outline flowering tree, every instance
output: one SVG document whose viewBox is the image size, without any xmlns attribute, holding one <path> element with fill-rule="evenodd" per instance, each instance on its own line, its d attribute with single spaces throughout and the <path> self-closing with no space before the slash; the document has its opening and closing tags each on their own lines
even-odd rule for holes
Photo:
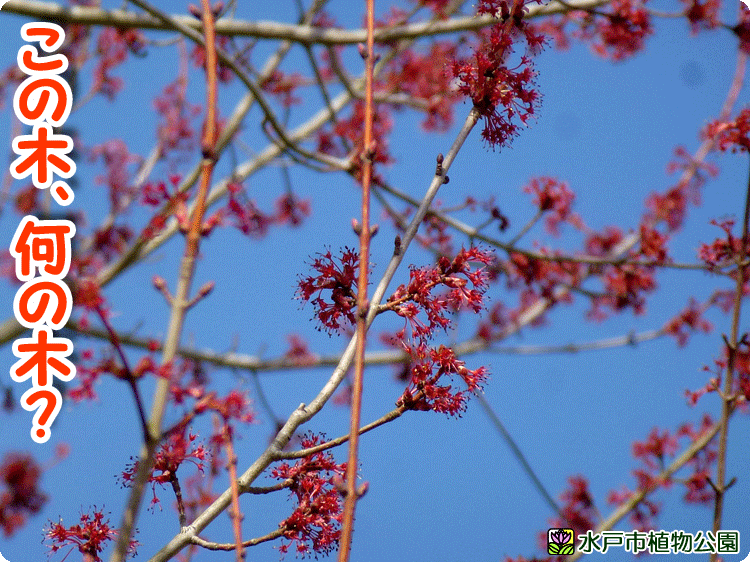
<svg viewBox="0 0 750 562">
<path fill-rule="evenodd" d="M 748 489 L 732 460 L 729 423 L 743 418 L 750 393 L 750 346 L 741 309 L 748 292 L 750 185 L 742 177 L 718 197 L 704 193 L 722 164 L 748 167 L 750 109 L 738 105 L 750 43 L 750 12 L 743 6 L 688 0 L 659 9 L 638 1 L 427 0 L 340 8 L 324 0 L 277 6 L 151 4 L 137 0 L 119 8 L 94 1 L 61 3 L 8 0 L 0 14 L 11 47 L 2 79 L 13 152 L 2 201 L 8 242 L 2 263 L 14 309 L 0 328 L 12 376 L 3 380 L 6 416 L 0 520 L 7 543 L 23 552 L 17 537 L 42 535 L 50 559 L 183 561 L 222 557 L 239 561 L 269 547 L 286 556 L 365 556 L 397 530 L 396 518 L 426 518 L 417 496 L 443 494 L 435 471 L 449 467 L 453 490 L 476 487 L 483 498 L 496 497 L 487 474 L 508 474 L 520 465 L 524 497 L 540 497 L 534 521 L 524 528 L 521 553 L 502 533 L 486 529 L 495 556 L 519 561 L 535 552 L 550 560 L 575 559 L 587 551 L 707 552 L 712 560 L 740 550 L 736 531 L 744 521 L 731 506 Z M 602 185 L 573 185 L 514 148 L 544 120 L 544 60 L 565 61 L 567 48 L 587 47 L 592 68 L 604 62 L 617 70 L 643 56 L 660 33 L 709 39 L 733 55 L 734 75 L 708 85 L 725 99 L 722 107 L 691 107 L 705 122 L 660 158 L 674 177 L 638 196 Z M 583 359 L 580 401 L 540 456 L 525 456 L 530 444 L 500 421 L 523 428 L 527 439 L 550 431 L 530 413 L 557 409 L 546 390 L 556 378 L 544 370 L 555 354 L 630 347 L 653 340 L 679 350 L 701 377 L 675 380 L 678 359 L 635 351 L 625 380 L 615 366 Z M 489 470 L 491 455 L 483 450 L 483 478 L 470 475 L 471 460 L 455 453 L 472 440 L 440 440 L 448 459 L 426 471 L 416 448 L 431 434 L 467 423 L 479 407 L 518 463 Z M 667 428 L 659 407 L 644 408 L 647 430 L 635 439 L 600 410 L 638 409 L 643 385 L 681 404 L 675 425 Z M 595 470 L 571 445 L 585 431 L 636 457 L 616 475 Z M 455 517 L 436 530 L 415 523 L 408 539 L 431 560 L 426 533 L 442 534 L 445 548 L 466 510 L 488 519 L 492 507 L 461 504 L 460 493 L 446 501 Z M 68 184 L 52 183 L 26 154 L 35 140 L 61 142 L 62 154 L 49 164 Z M 640 173 L 637 159 L 608 138 L 589 166 L 610 174 L 618 158 Z M 47 21 L 65 35 L 55 48 L 21 24 Z M 497 401 L 521 380 L 516 420 L 506 418 Z M 517 371 L 497 359 L 499 354 L 538 356 Z M 70 245 L 66 268 L 55 269 L 54 246 Z M 575 205 L 586 197 L 607 202 L 589 216 Z M 696 332 L 711 352 L 687 354 Z M 501 521 L 513 519 L 517 505 L 499 502 Z M 399 479 L 407 482 L 408 495 L 387 492 Z M 595 376 L 606 379 L 607 395 L 597 395 Z M 551 344 L 514 345 L 521 336 Z M 670 514 L 663 507 L 674 498 L 683 503 Z M 646 133 L 634 140 L 653 153 Z M 44 486 L 55 474 L 63 475 L 53 490 Z M 546 485 L 552 474 L 561 482 L 556 492 Z M 398 446 L 393 427 L 409 439 Z"/>
</svg>

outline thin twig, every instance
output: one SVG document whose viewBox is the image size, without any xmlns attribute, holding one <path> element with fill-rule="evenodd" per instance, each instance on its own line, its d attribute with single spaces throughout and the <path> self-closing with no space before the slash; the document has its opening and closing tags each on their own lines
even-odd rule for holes
<svg viewBox="0 0 750 562">
<path fill-rule="evenodd" d="M 339 562 L 348 562 L 350 553 L 353 530 L 355 509 L 359 494 L 357 489 L 358 451 L 359 436 L 368 324 L 367 317 L 369 306 L 367 293 L 369 282 L 371 228 L 370 227 L 370 191 L 376 147 L 373 140 L 374 103 L 373 98 L 375 54 L 374 49 L 374 0 L 366 0 L 367 40 L 364 52 L 360 51 L 365 61 L 365 75 L 366 85 L 364 135 L 361 155 L 362 173 L 361 189 L 362 195 L 360 233 L 359 272 L 357 291 L 357 322 L 356 326 L 357 344 L 355 355 L 354 379 L 352 383 L 348 457 L 345 478 L 346 489 L 338 556 Z"/>
<path fill-rule="evenodd" d="M 186 236 L 185 251 L 180 268 L 178 284 L 172 301 L 171 312 L 161 363 L 166 366 L 173 362 L 178 348 L 189 300 L 189 295 L 194 273 L 207 197 L 215 164 L 218 157 L 215 152 L 217 113 L 217 63 L 215 49 L 215 37 L 213 25 L 213 14 L 209 6 L 202 14 L 206 49 L 206 67 L 207 109 L 202 146 L 203 157 L 201 179 L 195 207 L 190 218 L 190 226 Z M 148 427 L 148 437 L 142 449 L 137 471 L 132 484 L 130 495 L 119 530 L 116 545 L 109 562 L 124 562 L 133 533 L 148 476 L 153 468 L 154 453 L 161 436 L 161 428 L 167 403 L 170 380 L 161 377 L 156 384 Z M 209 0 L 203 0 L 207 6 Z"/>
</svg>

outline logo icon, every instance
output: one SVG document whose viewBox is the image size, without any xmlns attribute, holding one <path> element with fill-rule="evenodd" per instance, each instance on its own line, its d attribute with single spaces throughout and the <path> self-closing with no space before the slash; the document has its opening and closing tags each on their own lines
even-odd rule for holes
<svg viewBox="0 0 750 562">
<path fill-rule="evenodd" d="M 547 537 L 547 552 L 551 555 L 569 555 L 574 553 L 575 549 L 574 543 L 575 537 L 572 529 L 565 529 L 553 528 L 548 530 Z"/>
</svg>

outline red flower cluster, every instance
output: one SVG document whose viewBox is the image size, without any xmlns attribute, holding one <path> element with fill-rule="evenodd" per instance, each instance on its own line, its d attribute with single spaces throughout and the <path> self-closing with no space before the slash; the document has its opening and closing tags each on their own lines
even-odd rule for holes
<svg viewBox="0 0 750 562">
<path fill-rule="evenodd" d="M 681 348 L 687 343 L 690 332 L 701 331 L 705 333 L 710 332 L 713 328 L 712 324 L 703 318 L 703 309 L 695 299 L 691 297 L 690 301 L 687 307 L 674 318 L 667 322 L 663 328 L 666 333 L 676 338 L 678 344 Z"/>
<path fill-rule="evenodd" d="M 560 497 L 562 502 L 561 511 L 562 519 L 554 518 L 549 521 L 551 527 L 569 528 L 573 529 L 575 537 L 589 530 L 593 530 L 596 526 L 596 521 L 599 517 L 593 498 L 589 489 L 587 480 L 582 476 L 578 475 L 568 478 L 569 489 L 564 490 Z M 546 532 L 543 539 L 546 545 Z"/>
<path fill-rule="evenodd" d="M 201 111 L 200 106 L 192 104 L 187 100 L 187 81 L 183 77 L 179 78 L 164 88 L 163 93 L 154 100 L 155 110 L 162 116 L 162 122 L 158 127 L 158 137 L 160 144 L 160 149 L 163 155 L 172 150 L 189 150 L 193 148 L 195 140 L 195 132 L 191 122 Z"/>
<path fill-rule="evenodd" d="M 408 353 L 411 359 L 409 371 L 409 384 L 396 404 L 415 410 L 432 410 L 458 416 L 465 409 L 468 394 L 478 389 L 487 377 L 487 370 L 483 367 L 473 370 L 467 369 L 463 361 L 457 359 L 452 349 L 444 346 L 432 348 L 427 343 L 437 329 L 446 330 L 450 324 L 447 314 L 468 308 L 476 313 L 483 309 L 483 299 L 487 284 L 487 273 L 484 267 L 473 269 L 470 263 L 490 264 L 494 261 L 492 255 L 478 248 L 461 249 L 453 261 L 443 256 L 435 266 L 410 269 L 410 283 L 399 286 L 384 306 L 406 319 L 404 326 L 390 341 Z M 467 386 L 466 391 L 454 391 L 450 385 L 441 384 L 445 374 L 449 377 L 459 376 Z M 440 288 L 448 290 L 439 293 Z"/>
<path fill-rule="evenodd" d="M 302 103 L 302 99 L 295 95 L 295 91 L 301 86 L 309 84 L 309 80 L 305 79 L 300 73 L 296 72 L 290 74 L 286 74 L 279 70 L 275 70 L 261 85 L 262 89 L 272 95 L 277 97 L 285 108 Z"/>
<path fill-rule="evenodd" d="M 389 64 L 389 70 L 384 80 L 387 90 L 392 93 L 406 93 L 413 99 L 423 101 L 427 107 L 427 116 L 421 125 L 425 131 L 446 131 L 453 121 L 453 105 L 459 98 L 450 85 L 452 76 L 435 61 L 454 60 L 457 56 L 457 45 L 451 42 L 437 42 L 432 44 L 428 52 L 423 54 L 407 49 Z"/>
<path fill-rule="evenodd" d="M 258 208 L 254 200 L 249 197 L 241 184 L 233 183 L 229 185 L 229 197 L 226 207 L 218 211 L 209 221 L 221 225 L 226 217 L 233 219 L 233 225 L 244 234 L 256 238 L 263 238 L 272 224 L 288 224 L 293 227 L 299 226 L 305 218 L 310 215 L 310 204 L 308 199 L 298 199 L 293 193 L 288 193 L 281 196 L 275 201 L 275 213 L 267 213 Z"/>
<path fill-rule="evenodd" d="M 602 233 L 593 232 L 588 235 L 584 245 L 587 254 L 592 256 L 601 257 L 608 256 L 623 239 L 622 231 L 619 227 L 611 226 L 606 226 Z"/>
<path fill-rule="evenodd" d="M 488 370 L 482 366 L 474 370 L 467 369 L 464 362 L 457 359 L 452 349 L 443 345 L 433 349 L 423 342 L 413 345 L 401 344 L 411 358 L 410 381 L 402 396 L 397 400 L 396 404 L 412 410 L 423 411 L 431 410 L 453 416 L 460 416 L 466 409 L 466 404 L 470 394 L 479 389 L 488 377 Z M 445 384 L 445 377 L 451 378 L 457 375 L 466 384 L 466 390 L 455 391 L 450 384 Z"/>
<path fill-rule="evenodd" d="M 400 285 L 386 303 L 386 307 L 406 319 L 405 326 L 395 336 L 401 340 L 410 339 L 424 340 L 429 339 L 437 328 L 447 329 L 451 322 L 445 314 L 467 308 L 476 313 L 483 308 L 483 296 L 487 286 L 487 271 L 482 267 L 472 270 L 471 263 L 478 263 L 488 265 L 494 262 L 492 254 L 476 247 L 462 249 L 452 261 L 445 257 L 441 257 L 435 266 L 410 267 L 410 280 L 408 285 Z M 447 288 L 447 292 L 437 294 L 436 289 Z M 420 313 L 424 314 L 426 322 L 420 318 Z M 408 326 L 410 330 L 408 336 L 405 330 Z"/>
<path fill-rule="evenodd" d="M 692 33 L 695 34 L 700 30 L 709 30 L 718 27 L 721 23 L 719 17 L 719 10 L 721 6 L 720 0 L 707 0 L 702 3 L 698 0 L 681 0 L 686 6 L 685 15 L 690 23 Z"/>
<path fill-rule="evenodd" d="M 723 152 L 730 150 L 733 152 L 746 152 L 750 151 L 750 108 L 746 108 L 742 110 L 734 121 L 715 121 L 707 125 L 703 132 L 703 138 L 713 139 L 719 149 Z"/>
<path fill-rule="evenodd" d="M 582 32 L 581 37 L 585 39 L 596 38 L 593 47 L 594 51 L 601 56 L 616 61 L 620 61 L 634 55 L 643 49 L 646 37 L 653 32 L 649 15 L 643 4 L 636 0 L 615 0 L 611 5 L 613 12 L 603 18 L 599 17 L 594 19 Z"/>
<path fill-rule="evenodd" d="M 38 513 L 47 500 L 47 496 L 38 490 L 38 485 L 41 474 L 41 469 L 34 459 L 29 454 L 7 453 L 0 467 L 0 479 L 3 485 L 0 495 L 0 525 L 6 538 L 12 536 L 16 530 L 24 525 L 27 516 Z"/>
<path fill-rule="evenodd" d="M 255 414 L 251 407 L 251 402 L 246 393 L 232 390 L 223 398 L 218 398 L 216 392 L 212 392 L 202 397 L 196 404 L 194 410 L 197 415 L 207 411 L 213 411 L 217 413 L 226 421 L 234 419 L 243 423 L 251 423 L 255 421 Z"/>
<path fill-rule="evenodd" d="M 365 105 L 362 100 L 357 100 L 353 105 L 351 114 L 347 119 L 338 120 L 331 131 L 321 130 L 318 134 L 318 150 L 323 153 L 339 157 L 350 156 L 355 167 L 353 175 L 359 183 L 362 178 L 362 159 L 359 157 L 365 153 L 364 139 Z M 377 104 L 374 109 L 372 127 L 372 143 L 371 148 L 373 164 L 388 164 L 393 161 L 389 153 L 388 137 L 393 125 L 387 105 Z M 373 179 L 376 183 L 381 180 L 374 171 Z"/>
<path fill-rule="evenodd" d="M 113 213 L 121 212 L 133 193 L 134 189 L 131 184 L 131 175 L 130 166 L 139 163 L 140 158 L 129 151 L 125 142 L 120 139 L 114 139 L 98 145 L 94 146 L 87 150 L 88 161 L 94 162 L 100 159 L 105 167 L 105 174 L 96 176 L 95 183 L 106 185 L 109 190 L 110 205 Z"/>
<path fill-rule="evenodd" d="M 738 397 L 737 403 L 740 408 L 747 410 L 747 405 L 750 401 L 750 343 L 744 338 L 738 343 L 734 353 L 734 362 L 735 374 L 732 395 Z M 723 375 L 728 366 L 728 350 L 725 345 L 722 357 L 714 360 L 714 368 L 704 366 L 703 370 L 715 374 L 705 386 L 696 391 L 686 390 L 685 394 L 690 405 L 695 405 L 703 395 L 717 391 L 722 383 Z"/>
<path fill-rule="evenodd" d="M 560 285 L 573 286 L 579 285 L 585 271 L 585 265 L 568 261 L 557 261 L 538 259 L 515 252 L 510 254 L 510 259 L 506 262 L 505 267 L 509 280 L 509 286 L 514 287 L 522 283 L 527 286 L 521 300 L 530 304 L 534 302 L 540 297 L 554 301 L 558 300 L 554 289 Z M 540 253 L 549 254 L 547 249 L 541 248 Z M 564 299 L 570 299 L 570 295 L 566 294 Z"/>
<path fill-rule="evenodd" d="M 726 234 L 726 238 L 721 239 L 717 238 L 712 244 L 701 244 L 698 251 L 698 257 L 702 260 L 712 269 L 716 269 L 727 265 L 731 265 L 736 256 L 740 253 L 742 242 L 741 237 L 737 237 L 733 236 L 732 231 L 734 224 L 734 220 L 729 219 L 721 221 L 712 220 L 711 224 L 720 227 Z M 750 255 L 750 244 L 745 249 L 745 255 Z"/>
<path fill-rule="evenodd" d="M 79 524 L 69 527 L 64 527 L 62 523 L 49 523 L 49 528 L 45 530 L 45 538 L 53 543 L 49 546 L 52 554 L 66 546 L 71 545 L 84 555 L 84 560 L 92 562 L 102 562 L 100 555 L 106 543 L 115 539 L 117 535 L 117 530 L 109 525 L 109 519 L 105 520 L 103 512 L 94 508 L 93 515 L 85 514 L 81 515 Z M 139 542 L 131 540 L 128 550 L 128 554 L 134 557 Z"/>
<path fill-rule="evenodd" d="M 662 263 L 668 260 L 667 247 L 667 243 L 669 239 L 668 235 L 663 234 L 648 222 L 643 222 L 640 227 L 640 255 L 654 262 Z"/>
<path fill-rule="evenodd" d="M 482 136 L 490 146 L 505 146 L 519 133 L 519 123 L 526 125 L 530 117 L 534 115 L 541 98 L 539 92 L 535 89 L 533 65 L 530 56 L 522 56 L 519 64 L 512 68 L 508 67 L 508 60 L 513 51 L 513 45 L 517 37 L 521 35 L 525 38 L 528 54 L 537 54 L 541 49 L 545 38 L 535 34 L 523 19 L 524 1 L 515 0 L 510 8 L 504 0 L 481 1 L 478 10 L 479 14 L 488 13 L 500 17 L 500 22 L 489 29 L 480 33 L 480 43 L 471 59 L 454 61 L 452 68 L 453 76 L 459 80 L 458 92 L 472 99 L 475 108 L 486 121 Z"/>
<path fill-rule="evenodd" d="M 184 433 L 173 432 L 167 439 L 156 453 L 154 459 L 154 466 L 148 480 L 152 484 L 153 498 L 151 503 L 152 507 L 159 502 L 156 493 L 156 484 L 162 485 L 173 482 L 176 478 L 177 469 L 185 462 L 189 462 L 195 465 L 202 474 L 204 467 L 204 461 L 207 455 L 204 445 L 193 445 L 197 436 L 190 433 L 186 439 Z M 120 477 L 123 487 L 129 487 L 134 479 L 140 462 L 132 459 Z"/>
<path fill-rule="evenodd" d="M 359 258 L 357 252 L 345 246 L 341 253 L 341 257 L 334 257 L 329 249 L 325 254 L 319 254 L 310 265 L 317 272 L 317 276 L 300 277 L 298 283 L 297 296 L 304 301 L 311 302 L 315 310 L 315 316 L 321 325 L 318 329 L 326 330 L 331 334 L 335 332 L 342 332 L 356 323 L 355 313 L 356 307 L 356 288 L 358 276 Z M 325 292 L 330 294 L 326 299 L 322 296 Z"/>
<path fill-rule="evenodd" d="M 678 442 L 684 438 L 688 443 L 692 443 L 704 434 L 714 423 L 707 413 L 698 428 L 693 428 L 692 424 L 683 424 L 674 435 L 666 430 L 660 432 L 657 428 L 653 428 L 646 441 L 633 443 L 633 456 L 642 461 L 643 467 L 632 471 L 638 483 L 637 490 L 651 490 L 660 486 L 668 487 L 677 482 L 684 484 L 686 491 L 684 498 L 687 503 L 709 503 L 713 501 L 714 493 L 709 481 L 712 467 L 717 457 L 715 446 L 709 445 L 696 454 L 688 463 L 691 473 L 687 478 L 669 478 L 663 481 L 657 478 L 658 474 L 666 468 L 668 459 L 673 458 L 680 447 Z M 654 517 L 658 515 L 660 509 L 659 505 L 650 500 L 644 499 L 631 515 L 631 519 L 638 529 L 644 530 L 655 527 Z M 618 505 L 629 499 L 635 493 L 625 488 L 610 492 L 608 500 L 610 504 Z"/>
<path fill-rule="evenodd" d="M 750 400 L 750 344 L 744 338 L 738 345 L 734 353 L 734 364 L 736 371 L 736 386 L 737 390 L 744 398 L 746 405 Z"/>
<path fill-rule="evenodd" d="M 78 385 L 68 391 L 68 395 L 76 402 L 83 400 L 94 400 L 97 396 L 94 388 L 102 375 L 111 375 L 120 380 L 128 380 L 129 376 L 136 381 L 147 374 L 151 374 L 159 377 L 170 378 L 172 371 L 171 365 L 159 365 L 152 355 L 143 356 L 129 373 L 116 357 L 111 349 L 104 352 L 100 359 L 95 359 L 93 350 L 87 349 L 81 352 L 81 361 L 77 366 L 77 377 Z"/>
<path fill-rule="evenodd" d="M 646 497 L 638 504 L 633 509 L 630 514 L 630 520 L 635 529 L 643 532 L 656 528 L 656 523 L 655 519 L 658 515 L 661 509 L 661 505 Z M 629 499 L 634 494 L 624 486 L 620 491 L 613 490 L 608 494 L 607 501 L 610 505 L 620 505 Z"/>
<path fill-rule="evenodd" d="M 553 235 L 559 236 L 559 224 L 566 222 L 579 229 L 583 227 L 583 222 L 580 216 L 572 211 L 572 206 L 576 195 L 569 189 L 567 184 L 551 177 L 533 178 L 528 185 L 523 188 L 524 193 L 534 194 L 534 203 L 543 212 L 547 213 L 545 220 L 545 225 L 548 232 Z"/>
<path fill-rule="evenodd" d="M 92 92 L 100 92 L 112 100 L 122 88 L 124 83 L 121 78 L 111 76 L 109 71 L 125 62 L 129 52 L 140 54 L 145 48 L 145 38 L 140 30 L 134 29 L 121 30 L 113 27 L 106 27 L 101 32 L 97 40 L 97 54 L 99 61 L 93 72 L 94 80 L 92 87 Z"/>
<path fill-rule="evenodd" d="M 616 311 L 620 311 L 630 308 L 638 315 L 645 313 L 645 299 L 644 294 L 653 292 L 657 286 L 654 276 L 653 268 L 632 264 L 625 264 L 617 266 L 607 266 L 603 281 L 606 295 L 592 300 L 592 309 L 586 314 L 590 319 L 599 320 L 604 318 L 605 314 L 601 307 L 606 307 Z"/>
<path fill-rule="evenodd" d="M 272 477 L 281 480 L 291 479 L 291 495 L 297 502 L 297 506 L 292 515 L 279 524 L 284 531 L 284 537 L 291 542 L 280 545 L 279 549 L 282 554 L 286 553 L 291 545 L 296 544 L 296 553 L 305 556 L 312 554 L 328 554 L 336 548 L 339 540 L 342 515 L 341 498 L 333 480 L 342 478 L 346 471 L 346 463 L 337 464 L 328 450 L 310 455 L 299 460 L 292 466 L 287 463 L 283 463 L 272 470 Z M 308 434 L 302 437 L 300 445 L 304 448 L 313 447 L 325 441 L 324 436 Z"/>
<path fill-rule="evenodd" d="M 309 347 L 306 341 L 296 334 L 291 334 L 287 336 L 289 348 L 284 354 L 284 358 L 296 365 L 303 366 L 315 364 L 318 359 L 317 355 L 310 351 Z"/>
</svg>

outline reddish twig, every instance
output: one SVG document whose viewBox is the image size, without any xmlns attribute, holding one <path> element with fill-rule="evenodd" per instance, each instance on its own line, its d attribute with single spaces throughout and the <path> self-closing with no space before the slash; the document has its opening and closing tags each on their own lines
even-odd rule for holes
<svg viewBox="0 0 750 562">
<path fill-rule="evenodd" d="M 243 562 L 244 558 L 244 548 L 242 540 L 241 524 L 243 517 L 240 510 L 239 501 L 239 488 L 237 478 L 237 457 L 233 448 L 231 428 L 225 419 L 223 426 L 222 432 L 227 453 L 227 466 L 229 474 L 230 483 L 232 498 L 232 506 L 230 512 L 235 540 L 236 558 L 236 562 Z"/>
<path fill-rule="evenodd" d="M 360 49 L 366 68 L 365 74 L 366 82 L 364 137 L 362 159 L 362 196 L 360 241 L 359 272 L 357 298 L 357 344 L 355 358 L 355 371 L 352 391 L 349 439 L 349 449 L 346 472 L 346 491 L 338 558 L 339 562 L 347 562 L 349 558 L 355 510 L 358 494 L 356 483 L 358 463 L 358 450 L 367 329 L 368 325 L 367 318 L 369 307 L 367 292 L 369 281 L 369 249 L 371 236 L 370 221 L 370 191 L 372 175 L 372 167 L 376 148 L 373 144 L 373 89 L 375 57 L 374 52 L 374 0 L 366 0 L 367 12 L 367 43 L 364 52 Z"/>
</svg>

